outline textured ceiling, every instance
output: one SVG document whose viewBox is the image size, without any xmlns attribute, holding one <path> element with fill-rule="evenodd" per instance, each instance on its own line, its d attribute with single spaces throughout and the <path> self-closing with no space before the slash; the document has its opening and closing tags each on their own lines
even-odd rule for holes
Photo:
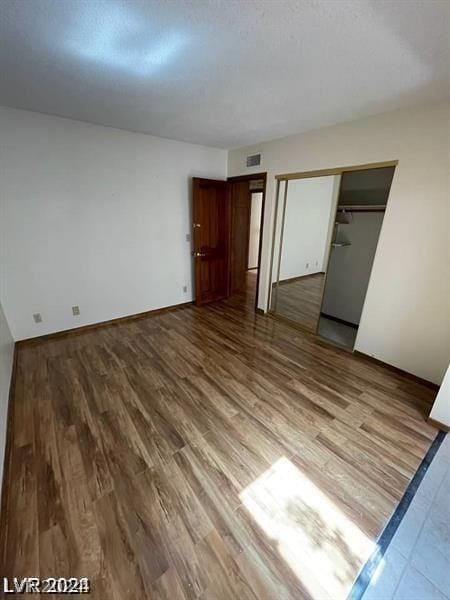
<svg viewBox="0 0 450 600">
<path fill-rule="evenodd" d="M 174 139 L 228 148 L 249 144 L 400 107 L 441 99 L 450 95 L 449 58 L 449 2 L 437 0 L 297 0 L 239 1 L 123 0 L 0 0 L 0 104 L 22 108 Z"/>
</svg>

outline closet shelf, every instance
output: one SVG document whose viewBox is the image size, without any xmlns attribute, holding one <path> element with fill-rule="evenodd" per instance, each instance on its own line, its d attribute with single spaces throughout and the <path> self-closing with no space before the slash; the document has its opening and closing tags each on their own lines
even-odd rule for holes
<svg viewBox="0 0 450 600">
<path fill-rule="evenodd" d="M 349 242 L 332 242 L 331 246 L 334 247 L 338 247 L 351 246 L 351 243 Z"/>
</svg>

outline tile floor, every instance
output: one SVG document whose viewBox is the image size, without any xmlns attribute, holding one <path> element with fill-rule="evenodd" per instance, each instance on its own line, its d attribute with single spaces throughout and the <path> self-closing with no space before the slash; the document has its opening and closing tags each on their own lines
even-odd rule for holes
<svg viewBox="0 0 450 600">
<path fill-rule="evenodd" d="M 371 582 L 362 598 L 364 600 L 450 600 L 450 433 L 445 438 L 426 473 Z"/>
</svg>

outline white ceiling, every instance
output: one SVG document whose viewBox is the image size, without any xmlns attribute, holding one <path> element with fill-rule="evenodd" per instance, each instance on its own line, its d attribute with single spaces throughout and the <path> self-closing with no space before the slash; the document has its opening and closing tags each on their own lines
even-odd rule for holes
<svg viewBox="0 0 450 600">
<path fill-rule="evenodd" d="M 449 56 L 449 2 L 437 0 L 214 0 L 106 0 L 0 0 L 0 104 L 176 139 L 226 148 L 236 147 L 400 107 L 441 99 L 450 95 Z"/>
</svg>

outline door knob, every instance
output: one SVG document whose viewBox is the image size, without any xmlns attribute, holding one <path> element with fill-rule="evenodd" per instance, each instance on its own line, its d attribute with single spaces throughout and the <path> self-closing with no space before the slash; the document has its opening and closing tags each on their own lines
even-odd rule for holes
<svg viewBox="0 0 450 600">
<path fill-rule="evenodd" d="M 193 257 L 197 258 L 198 257 L 202 257 L 206 256 L 206 253 L 199 252 L 195 251 L 192 252 Z"/>
</svg>

